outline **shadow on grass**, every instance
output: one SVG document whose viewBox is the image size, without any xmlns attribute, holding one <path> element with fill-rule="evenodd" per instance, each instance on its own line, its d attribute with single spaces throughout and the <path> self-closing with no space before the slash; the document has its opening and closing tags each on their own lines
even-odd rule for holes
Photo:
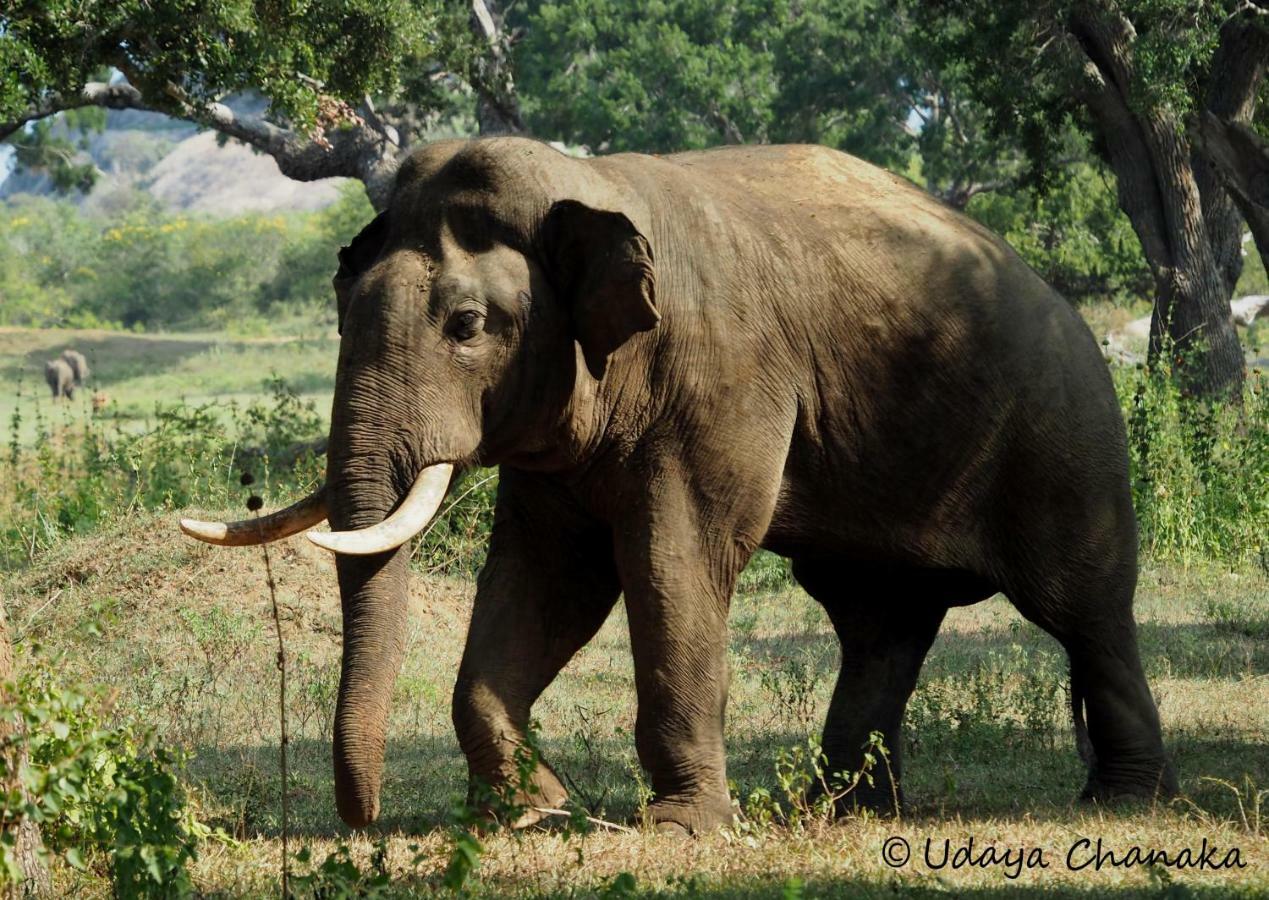
<svg viewBox="0 0 1269 900">
<path fill-rule="evenodd" d="M 1228 625 L 1199 623 L 1169 624 L 1146 622 L 1138 624 L 1139 644 L 1147 677 L 1200 678 L 1230 678 L 1263 676 L 1269 672 L 1269 643 Z M 994 657 L 1005 660 L 1016 645 L 1029 654 L 1042 654 L 1066 667 L 1065 651 L 1056 640 L 1029 624 L 1016 632 L 999 629 L 977 632 L 944 630 L 928 655 L 924 675 L 942 677 L 972 674 Z M 763 666 L 777 666 L 793 658 L 809 663 L 816 677 L 835 677 L 838 667 L 838 641 L 831 632 L 802 631 L 751 638 L 733 635 L 732 650 Z"/>
<path fill-rule="evenodd" d="M 987 818 L 1003 821 L 1061 819 L 1084 807 L 1076 799 L 1086 774 L 1069 739 L 1039 740 L 1012 727 L 979 724 L 963 732 L 908 736 L 904 753 L 905 821 Z M 452 734 L 389 740 L 380 819 L 371 833 L 424 834 L 448 825 L 451 810 L 465 798 L 467 767 Z M 280 783 L 277 746 L 202 748 L 190 765 L 189 776 L 211 802 L 210 822 L 239 837 L 277 837 Z M 633 747 L 627 738 L 590 739 L 587 744 L 546 736 L 542 741 L 543 755 L 569 787 L 574 802 L 591 814 L 614 822 L 631 822 L 639 809 Z M 1258 778 L 1269 769 L 1269 748 L 1252 741 L 1218 740 L 1181 733 L 1167 736 L 1168 749 L 1180 772 L 1184 800 L 1220 819 L 1236 819 L 1239 805 L 1233 793 L 1213 778 L 1241 788 L 1246 777 Z M 292 833 L 302 837 L 337 838 L 351 834 L 335 813 L 330 742 L 292 739 L 290 756 Z M 805 743 L 806 735 L 787 732 L 735 738 L 729 741 L 729 775 L 740 803 L 759 787 L 783 799 L 774 775 L 780 751 Z M 1131 801 L 1103 808 L 1107 815 L 1140 813 L 1142 802 Z"/>
<path fill-rule="evenodd" d="M 772 877 L 733 877 L 723 886 L 704 886 L 694 877 L 680 877 L 673 882 L 635 883 L 629 888 L 615 888 L 611 878 L 608 885 L 581 890 L 580 896 L 645 897 L 665 898 L 688 897 L 700 900 L 767 900 L 774 897 L 843 898 L 869 900 L 891 899 L 897 896 L 946 900 L 950 897 L 980 900 L 1070 897 L 1119 900 L 1134 898 L 1206 897 L 1226 898 L 1237 894 L 1225 880 L 1203 885 L 1186 882 L 1182 891 L 1170 891 L 1159 885 L 1096 885 L 1014 886 L 1001 875 L 1001 886 L 975 887 L 937 883 L 923 885 L 908 879 L 869 879 L 856 877 L 796 879 L 797 888 L 791 880 Z M 480 879 L 480 886 L 471 893 L 476 896 L 573 897 L 579 895 L 576 887 L 567 884 L 554 891 L 544 890 L 539 879 Z M 439 878 L 407 877 L 393 880 L 393 888 L 402 890 L 401 896 L 413 896 L 439 890 Z M 1249 889 L 1246 897 L 1256 893 Z"/>
</svg>

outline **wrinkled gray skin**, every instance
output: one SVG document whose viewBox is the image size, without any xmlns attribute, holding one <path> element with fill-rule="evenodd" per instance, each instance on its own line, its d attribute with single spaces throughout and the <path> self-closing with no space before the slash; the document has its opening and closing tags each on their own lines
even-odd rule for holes
<svg viewBox="0 0 1269 900">
<path fill-rule="evenodd" d="M 73 399 L 75 387 L 74 373 L 66 361 L 60 358 L 45 363 L 45 378 L 54 399 L 60 398 Z"/>
<path fill-rule="evenodd" d="M 72 349 L 67 349 L 63 351 L 61 358 L 67 363 L 73 373 L 75 384 L 79 386 L 83 385 L 89 376 L 90 370 L 85 356 L 81 353 Z"/>
<path fill-rule="evenodd" d="M 857 770 L 869 732 L 882 732 L 899 775 L 899 724 L 923 660 L 949 607 L 979 602 L 998 591 L 1063 644 L 1070 658 L 1077 727 L 1090 764 L 1085 796 L 1169 794 L 1176 788 L 1139 658 L 1132 609 L 1137 555 L 1123 425 L 1104 361 L 1082 320 L 996 237 L 899 179 L 843 154 L 816 147 L 741 147 L 663 157 L 624 155 L 580 161 L 523 138 L 431 144 L 402 166 L 388 210 L 343 251 L 336 281 L 342 336 L 328 458 L 330 524 L 342 530 L 381 522 L 428 464 L 502 465 L 496 520 L 454 695 L 453 720 L 473 779 L 506 783 L 534 701 L 625 595 L 638 688 L 637 751 L 655 792 L 651 817 L 671 829 L 702 830 L 730 820 L 723 737 L 728 605 L 738 573 L 760 545 L 791 558 L 797 579 L 825 608 L 842 643 L 842 665 L 822 737 L 831 770 Z M 361 827 L 377 817 L 388 707 L 406 636 L 407 548 L 374 557 L 337 557 L 345 644 L 335 738 L 336 799 L 344 821 Z M 543 764 L 528 801 L 557 807 L 566 794 L 559 778 Z M 888 808 L 893 790 L 885 771 L 857 800 Z"/>
</svg>

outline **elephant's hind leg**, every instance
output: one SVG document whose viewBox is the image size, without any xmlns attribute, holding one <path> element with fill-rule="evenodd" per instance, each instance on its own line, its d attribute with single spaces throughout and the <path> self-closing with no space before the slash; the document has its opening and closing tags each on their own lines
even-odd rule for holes
<svg viewBox="0 0 1269 900">
<path fill-rule="evenodd" d="M 556 807 L 568 797 L 559 779 L 543 760 L 531 774 L 528 790 L 519 790 L 525 735 L 533 703 L 578 650 L 592 638 L 609 614 L 619 593 L 607 530 L 580 517 L 566 499 L 535 479 L 504 467 L 488 560 L 480 575 L 468 638 L 454 693 L 453 718 L 459 741 L 468 762 L 472 800 L 477 802 L 480 785 L 503 791 L 510 787 L 514 804 L 527 807 Z M 543 817 L 530 809 L 513 825 L 526 826 Z"/>
<path fill-rule="evenodd" d="M 987 585 L 963 573 L 891 568 L 866 569 L 856 564 L 826 563 L 798 560 L 793 564 L 794 575 L 811 596 L 824 605 L 840 641 L 842 661 L 823 731 L 822 747 L 830 773 L 859 773 L 872 732 L 880 733 L 890 757 L 878 761 L 871 774 L 871 783 L 865 778 L 838 802 L 841 813 L 857 807 L 892 813 L 901 802 L 901 723 L 922 665 L 949 607 L 979 601 L 995 592 Z"/>
<path fill-rule="evenodd" d="M 1010 591 L 1009 596 L 1021 613 L 1054 636 L 1064 646 L 1070 661 L 1072 697 L 1080 749 L 1090 767 L 1082 799 L 1103 800 L 1119 796 L 1172 796 L 1177 790 L 1176 777 L 1164 753 L 1157 710 L 1140 661 L 1132 603 L 1135 584 L 1135 548 L 1125 548 L 1118 565 L 1113 554 L 1099 555 L 1098 561 L 1084 566 L 1067 564 L 1065 572 Z"/>
</svg>

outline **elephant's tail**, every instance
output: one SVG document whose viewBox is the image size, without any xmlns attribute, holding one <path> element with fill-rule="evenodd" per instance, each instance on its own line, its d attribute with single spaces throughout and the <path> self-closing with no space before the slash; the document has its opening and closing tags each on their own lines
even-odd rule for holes
<svg viewBox="0 0 1269 900">
<path fill-rule="evenodd" d="M 1072 670 L 1070 684 L 1071 709 L 1073 720 L 1077 750 L 1082 761 L 1091 769 L 1096 766 L 1096 755 L 1088 731 L 1085 713 L 1085 691 L 1081 680 Z"/>
</svg>

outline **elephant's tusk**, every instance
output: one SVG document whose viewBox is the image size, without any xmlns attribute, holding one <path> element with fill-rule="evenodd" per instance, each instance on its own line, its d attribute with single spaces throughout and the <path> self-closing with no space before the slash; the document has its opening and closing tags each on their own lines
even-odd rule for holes
<svg viewBox="0 0 1269 900">
<path fill-rule="evenodd" d="M 356 555 L 369 555 L 393 550 L 404 544 L 426 527 L 439 509 L 448 488 L 453 469 L 452 465 L 446 463 L 429 466 L 421 472 L 400 507 L 381 523 L 359 530 L 339 532 L 309 532 L 308 537 L 314 544 L 337 553 Z"/>
<path fill-rule="evenodd" d="M 320 523 L 327 518 L 326 489 L 324 485 L 306 497 L 286 508 L 259 518 L 226 523 L 181 519 L 178 526 L 184 533 L 204 542 L 225 546 L 242 546 L 262 544 L 290 536 Z"/>
</svg>

